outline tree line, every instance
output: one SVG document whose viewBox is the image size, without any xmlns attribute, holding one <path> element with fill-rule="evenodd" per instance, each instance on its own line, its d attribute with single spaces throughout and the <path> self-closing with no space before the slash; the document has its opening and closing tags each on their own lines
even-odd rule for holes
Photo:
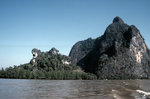
<svg viewBox="0 0 150 99">
<path fill-rule="evenodd" d="M 40 56 L 38 56 L 35 60 L 35 62 L 34 63 L 32 59 L 29 63 L 17 66 L 11 67 L 9 67 L 5 69 L 2 68 L 0 71 L 0 78 L 9 78 L 26 79 L 43 79 L 60 80 L 82 80 L 80 79 L 88 80 L 92 80 L 97 79 L 97 76 L 93 74 L 89 73 L 84 73 L 86 72 L 82 71 L 80 67 L 70 64 L 64 64 L 63 65 L 62 60 L 69 60 L 69 58 L 63 55 L 59 54 L 57 55 L 45 53 Z"/>
</svg>

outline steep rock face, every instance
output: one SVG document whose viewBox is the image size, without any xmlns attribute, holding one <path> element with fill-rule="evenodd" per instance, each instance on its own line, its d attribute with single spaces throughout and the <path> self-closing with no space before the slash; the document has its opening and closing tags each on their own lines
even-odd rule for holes
<svg viewBox="0 0 150 99">
<path fill-rule="evenodd" d="M 36 58 L 42 54 L 43 53 L 39 50 L 35 48 L 32 50 L 33 59 L 30 61 L 34 63 L 36 62 Z"/>
<path fill-rule="evenodd" d="M 71 63 L 76 65 L 83 57 L 84 59 L 85 54 L 86 55 L 92 50 L 95 39 L 89 38 L 86 40 L 77 42 L 72 48 L 70 52 L 69 57 L 71 57 Z"/>
<path fill-rule="evenodd" d="M 39 54 L 40 56 L 41 52 L 41 51 L 35 48 L 32 50 L 33 58 L 37 58 Z"/>
<path fill-rule="evenodd" d="M 150 58 L 148 49 L 144 41 L 144 40 L 139 31 L 136 27 L 132 25 L 130 26 L 124 23 L 122 19 L 118 17 L 115 17 L 112 24 L 108 26 L 103 36 L 97 38 L 94 43 L 92 50 L 83 58 L 78 62 L 79 67 L 80 66 L 87 72 L 96 73 L 100 80 L 101 79 L 117 79 L 136 78 L 145 78 L 149 77 L 150 73 L 150 68 L 149 64 Z"/>
</svg>

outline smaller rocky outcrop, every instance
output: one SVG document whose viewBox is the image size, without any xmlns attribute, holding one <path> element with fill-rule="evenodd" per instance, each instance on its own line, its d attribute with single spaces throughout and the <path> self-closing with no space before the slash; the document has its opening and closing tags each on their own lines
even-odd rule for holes
<svg viewBox="0 0 150 99">
<path fill-rule="evenodd" d="M 88 80 L 93 79 L 97 79 L 96 75 L 88 73 L 86 73 L 83 71 L 82 71 L 80 67 L 76 66 L 71 64 L 70 58 L 67 56 L 66 55 L 58 54 L 59 51 L 57 49 L 53 48 L 49 51 L 45 52 L 41 52 L 40 50 L 34 48 L 32 51 L 33 57 L 30 63 L 23 64 L 18 66 L 10 67 L 4 70 L 0 70 L 0 78 L 5 78 L 28 79 L 41 79 L 58 80 L 75 80 L 79 79 L 79 80 L 83 79 Z"/>
<path fill-rule="evenodd" d="M 31 60 L 34 64 L 36 62 L 36 58 L 39 57 L 37 56 L 42 54 L 42 52 L 41 51 L 35 48 L 32 50 L 33 59 Z"/>
<path fill-rule="evenodd" d="M 46 60 L 52 61 L 53 60 L 54 61 L 58 60 L 56 61 L 60 63 L 58 64 L 69 65 L 71 64 L 71 60 L 69 56 L 63 55 L 59 53 L 59 49 L 58 51 L 57 49 L 53 47 L 52 49 L 51 47 L 51 50 L 47 52 L 42 52 L 39 50 L 35 48 L 32 50 L 33 59 L 32 57 L 30 64 L 31 62 L 32 66 L 35 66 L 39 64 L 38 61 L 44 60 L 42 61 L 44 62 Z M 47 65 L 48 64 L 50 63 L 47 61 Z"/>
<path fill-rule="evenodd" d="M 57 49 L 53 47 L 48 53 L 55 54 L 55 55 L 59 54 L 59 50 L 57 50 Z"/>
<path fill-rule="evenodd" d="M 37 56 L 41 54 L 41 51 L 35 48 L 32 50 L 33 58 L 37 58 Z"/>
<path fill-rule="evenodd" d="M 67 65 L 71 64 L 71 62 L 67 60 L 62 60 L 62 63 Z"/>
<path fill-rule="evenodd" d="M 71 64 L 71 60 L 69 56 L 63 55 L 62 54 L 63 58 L 62 61 L 61 59 L 62 64 L 66 65 L 70 65 Z"/>
</svg>

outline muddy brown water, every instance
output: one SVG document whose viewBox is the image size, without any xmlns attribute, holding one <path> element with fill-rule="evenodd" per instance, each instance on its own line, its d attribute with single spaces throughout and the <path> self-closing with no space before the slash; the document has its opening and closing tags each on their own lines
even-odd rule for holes
<svg viewBox="0 0 150 99">
<path fill-rule="evenodd" d="M 150 91 L 150 80 L 34 80 L 14 79 L 0 79 L 0 99 L 150 99 L 148 95 Z M 142 92 L 141 93 L 138 91 L 136 90 L 140 90 Z"/>
</svg>

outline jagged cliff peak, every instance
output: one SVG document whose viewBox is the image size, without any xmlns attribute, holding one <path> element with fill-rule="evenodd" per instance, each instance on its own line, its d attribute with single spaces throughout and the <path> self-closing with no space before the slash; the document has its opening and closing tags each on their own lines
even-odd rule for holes
<svg viewBox="0 0 150 99">
<path fill-rule="evenodd" d="M 39 49 L 35 48 L 33 49 L 32 50 L 32 54 L 34 52 L 38 53 L 42 53 L 41 52 Z"/>
<path fill-rule="evenodd" d="M 119 23 L 124 24 L 124 21 L 118 16 L 117 16 L 113 19 L 113 23 Z"/>
</svg>

